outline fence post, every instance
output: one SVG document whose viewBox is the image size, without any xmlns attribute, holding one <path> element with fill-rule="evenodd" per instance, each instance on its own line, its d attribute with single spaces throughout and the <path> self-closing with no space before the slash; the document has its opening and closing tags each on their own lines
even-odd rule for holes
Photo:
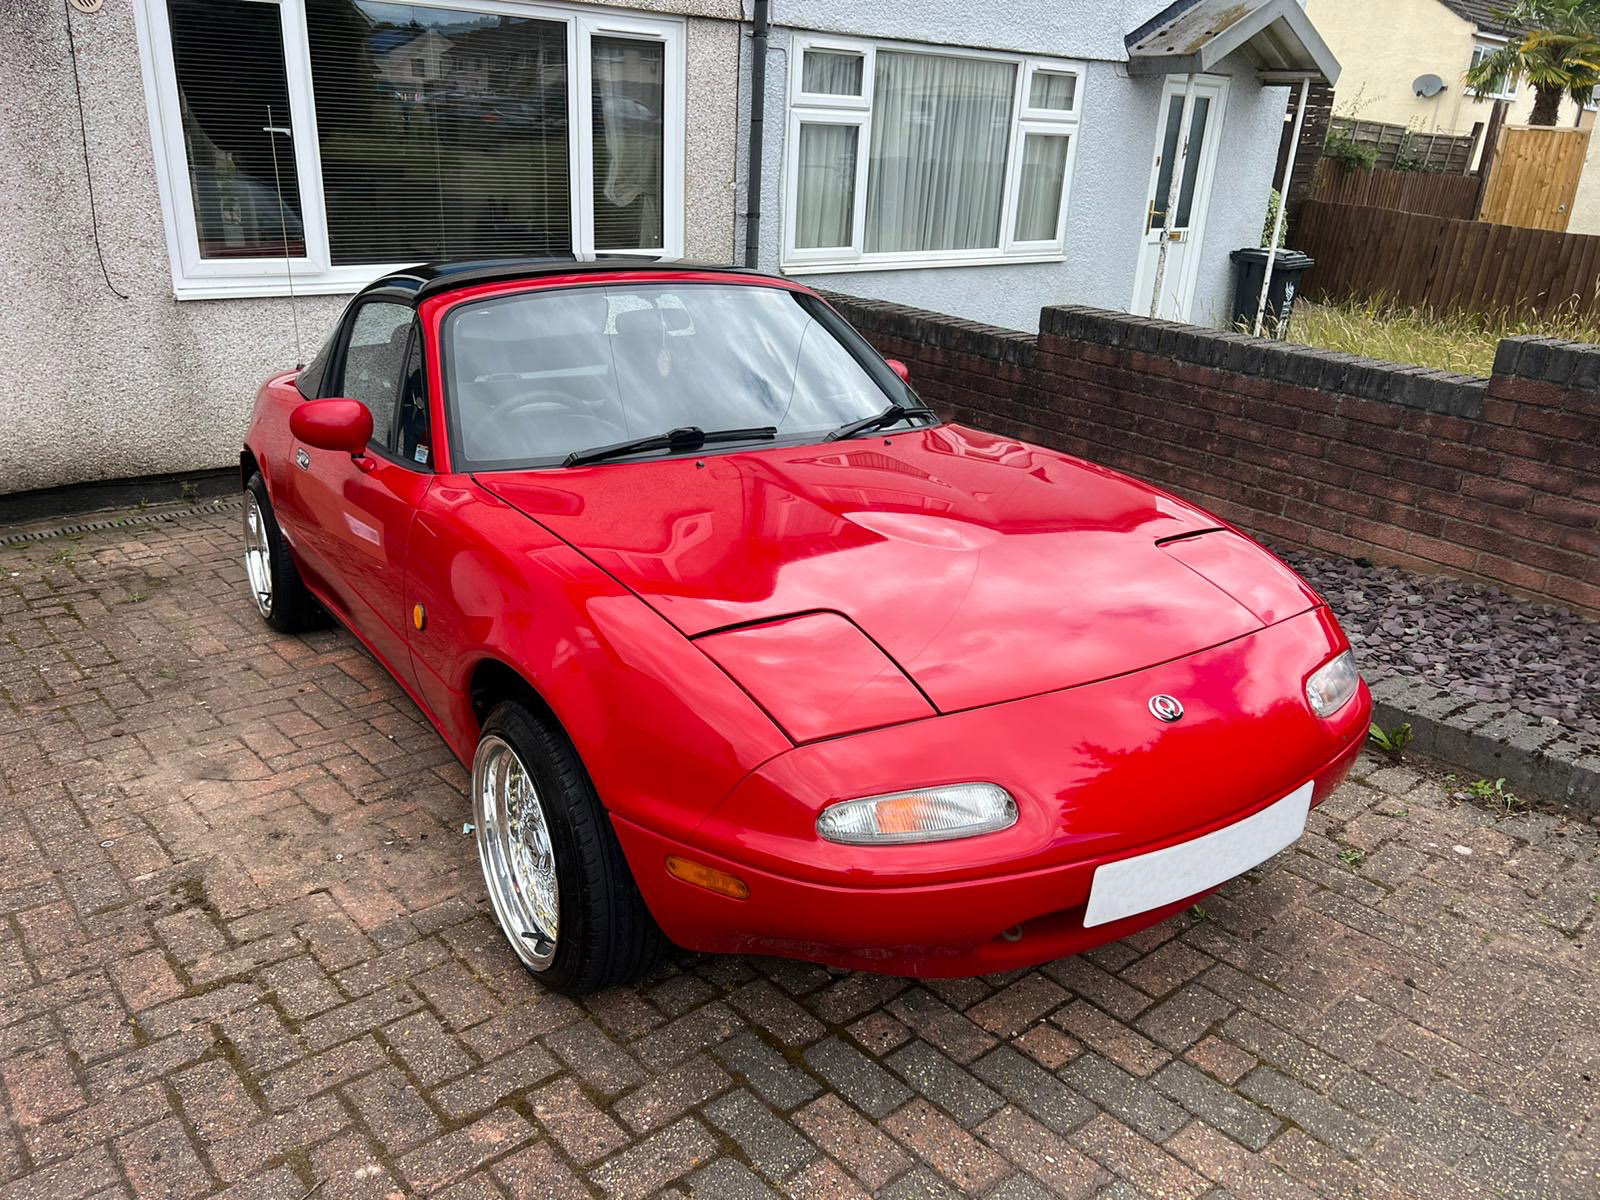
<svg viewBox="0 0 1600 1200">
<path fill-rule="evenodd" d="M 1304 118 L 1310 81 L 1308 77 L 1302 79 L 1299 91 L 1294 129 L 1280 187 L 1279 199 L 1269 242 L 1263 281 L 1253 328 L 1253 336 L 1261 337 L 1265 311 L 1285 215 L 1289 185 L 1292 175 L 1301 128 Z"/>
<path fill-rule="evenodd" d="M 1493 166 L 1500 132 L 1505 118 L 1507 102 L 1497 99 L 1493 105 L 1486 133 L 1478 171 L 1478 185 L 1472 213 L 1472 220 L 1480 220 L 1490 174 Z"/>
</svg>

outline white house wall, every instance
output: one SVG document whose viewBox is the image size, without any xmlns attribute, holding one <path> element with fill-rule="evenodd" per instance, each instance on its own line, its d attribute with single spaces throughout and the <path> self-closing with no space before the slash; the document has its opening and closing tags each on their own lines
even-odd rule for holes
<svg viewBox="0 0 1600 1200">
<path fill-rule="evenodd" d="M 808 274 L 797 268 L 793 273 L 816 287 L 900 303 L 1023 331 L 1036 331 L 1041 307 L 1054 303 L 1076 303 L 1126 311 L 1133 295 L 1163 78 L 1130 78 L 1122 61 L 1088 61 L 1061 262 L 881 269 Z M 1243 55 L 1232 55 L 1215 72 L 1232 76 L 1191 316 L 1196 324 L 1226 325 L 1231 311 L 1233 269 L 1227 257 L 1232 250 L 1260 243 L 1288 90 L 1262 87 Z M 899 0 L 870 6 L 874 29 L 859 29 L 869 12 L 837 0 L 811 0 L 804 5 L 782 4 L 783 14 L 813 10 L 823 32 L 842 32 L 850 11 L 857 15 L 856 35 L 1081 59 L 1108 51 L 1107 39 L 1115 29 L 1115 54 L 1123 56 L 1122 36 L 1158 10 L 1155 5 L 1137 5 L 1125 16 L 1113 5 L 1045 5 L 1002 21 L 976 4 L 917 5 Z M 795 28 L 773 29 L 767 71 L 760 267 L 778 271 L 782 244 L 786 109 Z"/>
</svg>

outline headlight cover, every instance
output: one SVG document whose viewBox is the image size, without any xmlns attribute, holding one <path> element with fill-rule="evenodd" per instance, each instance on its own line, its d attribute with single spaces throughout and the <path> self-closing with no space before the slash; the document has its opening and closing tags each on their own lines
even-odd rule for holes
<svg viewBox="0 0 1600 1200">
<path fill-rule="evenodd" d="M 816 830 L 822 839 L 838 843 L 861 845 L 924 843 L 964 838 L 1007 829 L 1019 819 L 1016 803 L 1006 790 L 992 783 L 965 783 L 906 791 L 839 802 L 824 809 L 817 819 Z"/>
<path fill-rule="evenodd" d="M 1329 718 L 1354 696 L 1360 683 L 1360 676 L 1355 665 L 1352 651 L 1346 650 L 1310 675 L 1306 683 L 1306 697 L 1313 711 L 1321 718 Z"/>
</svg>

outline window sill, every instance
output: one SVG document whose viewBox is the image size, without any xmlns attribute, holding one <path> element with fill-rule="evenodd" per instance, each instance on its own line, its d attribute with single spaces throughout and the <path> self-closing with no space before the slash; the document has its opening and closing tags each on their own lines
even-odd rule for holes
<svg viewBox="0 0 1600 1200">
<path fill-rule="evenodd" d="M 1066 256 L 1062 251 L 1028 255 L 988 255 L 979 257 L 941 258 L 922 257 L 903 259 L 878 260 L 868 259 L 836 263 L 783 263 L 780 268 L 783 274 L 790 276 L 904 270 L 1020 265 L 1065 262 Z"/>
<path fill-rule="evenodd" d="M 374 268 L 370 274 L 358 279 L 296 278 L 291 285 L 283 279 L 242 281 L 228 280 L 175 282 L 173 288 L 174 299 L 181 301 L 256 298 L 277 298 L 335 295 L 353 295 L 373 280 L 398 268 Z"/>
</svg>

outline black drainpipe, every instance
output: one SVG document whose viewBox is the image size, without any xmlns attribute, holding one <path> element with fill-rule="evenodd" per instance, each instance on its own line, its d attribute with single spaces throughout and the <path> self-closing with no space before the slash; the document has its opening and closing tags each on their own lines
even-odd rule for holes
<svg viewBox="0 0 1600 1200">
<path fill-rule="evenodd" d="M 747 220 L 744 253 L 744 266 L 755 269 L 759 260 L 762 180 L 762 158 L 764 142 L 764 97 L 769 25 L 769 0 L 754 0 L 753 23 L 750 121 L 747 172 Z"/>
</svg>

